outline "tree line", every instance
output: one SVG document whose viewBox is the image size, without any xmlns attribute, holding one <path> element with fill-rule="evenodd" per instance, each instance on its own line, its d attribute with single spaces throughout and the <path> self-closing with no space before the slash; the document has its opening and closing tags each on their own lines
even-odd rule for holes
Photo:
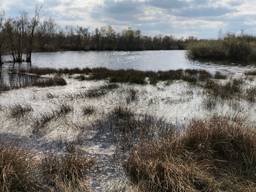
<svg viewBox="0 0 256 192">
<path fill-rule="evenodd" d="M 170 35 L 149 36 L 141 34 L 141 31 L 128 28 L 120 32 L 115 31 L 111 26 L 107 26 L 91 31 L 88 28 L 80 26 L 74 27 L 69 26 L 63 27 L 60 26 L 51 18 L 40 20 L 40 9 L 36 9 L 34 16 L 28 16 L 28 14 L 24 12 L 20 14 L 20 16 L 13 18 L 7 18 L 2 14 L 0 12 L 0 63 L 3 63 L 2 55 L 7 54 L 11 54 L 13 62 L 23 62 L 21 61 L 31 62 L 31 58 L 32 52 L 76 50 L 85 50 L 83 51 L 92 50 L 101 51 L 105 50 L 126 51 L 153 50 L 179 50 L 184 49 L 188 41 L 194 40 L 193 38 L 187 39 L 177 39 Z"/>
</svg>

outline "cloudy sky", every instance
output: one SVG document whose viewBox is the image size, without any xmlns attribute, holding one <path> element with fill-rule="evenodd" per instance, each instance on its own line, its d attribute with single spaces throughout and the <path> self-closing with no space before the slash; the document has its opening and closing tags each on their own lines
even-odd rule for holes
<svg viewBox="0 0 256 192">
<path fill-rule="evenodd" d="M 41 12 L 42 17 L 52 17 L 61 25 L 83 25 L 91 29 L 106 25 L 111 25 L 117 30 L 121 30 L 129 26 L 140 30 L 145 34 L 153 35 L 158 34 L 172 34 L 179 37 L 196 36 L 200 38 L 217 38 L 220 30 L 224 33 L 229 32 L 238 33 L 243 29 L 245 33 L 256 34 L 256 0 L 0 0 L 0 9 L 4 9 L 7 16 L 16 16 L 22 11 L 26 11 L 31 14 L 36 4 L 43 4 L 42 14 Z"/>
</svg>

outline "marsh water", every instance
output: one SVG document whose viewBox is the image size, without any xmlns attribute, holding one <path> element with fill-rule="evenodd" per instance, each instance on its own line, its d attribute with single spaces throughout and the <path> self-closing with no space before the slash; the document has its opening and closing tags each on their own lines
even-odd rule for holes
<svg viewBox="0 0 256 192">
<path fill-rule="evenodd" d="M 32 58 L 32 65 L 25 63 L 15 65 L 8 63 L 2 65 L 0 72 L 0 85 L 14 87 L 19 86 L 23 86 L 29 83 L 34 78 L 21 75 L 17 75 L 17 73 L 12 73 L 22 68 L 30 69 L 28 68 L 32 66 L 37 67 L 60 68 L 85 68 L 87 67 L 92 68 L 103 67 L 111 69 L 133 69 L 147 71 L 161 71 L 181 69 L 203 69 L 212 72 L 219 71 L 225 73 L 240 73 L 249 68 L 247 67 L 231 66 L 220 65 L 212 63 L 211 64 L 207 63 L 195 62 L 188 59 L 186 55 L 186 51 L 144 51 L 128 52 L 106 51 L 101 52 L 91 51 L 87 52 L 81 51 L 66 51 L 64 52 L 55 52 L 37 53 L 33 53 Z M 10 56 L 6 56 L 4 60 L 10 60 Z"/>
</svg>

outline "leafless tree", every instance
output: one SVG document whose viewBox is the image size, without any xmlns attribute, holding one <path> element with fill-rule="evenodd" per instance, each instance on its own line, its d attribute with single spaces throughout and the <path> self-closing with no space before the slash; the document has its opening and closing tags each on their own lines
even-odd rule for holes
<svg viewBox="0 0 256 192">
<path fill-rule="evenodd" d="M 27 34 L 28 42 L 27 40 L 26 57 L 26 62 L 31 62 L 31 59 L 33 48 L 34 35 L 35 35 L 36 28 L 39 24 L 40 17 L 40 13 L 41 7 L 37 7 L 35 10 L 35 14 L 33 18 L 30 19 L 28 23 Z"/>
<path fill-rule="evenodd" d="M 3 62 L 2 58 L 4 46 L 5 37 L 4 39 L 4 12 L 0 12 L 0 66 Z"/>
</svg>

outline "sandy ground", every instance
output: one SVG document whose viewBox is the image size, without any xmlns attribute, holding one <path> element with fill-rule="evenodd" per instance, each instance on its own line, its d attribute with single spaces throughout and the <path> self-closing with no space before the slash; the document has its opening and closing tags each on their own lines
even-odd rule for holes
<svg viewBox="0 0 256 192">
<path fill-rule="evenodd" d="M 234 101 L 220 102 L 214 109 L 210 110 L 204 107 L 205 96 L 204 90 L 197 86 L 190 85 L 186 82 L 180 81 L 173 82 L 168 85 L 162 82 L 155 86 L 148 85 L 144 86 L 136 85 L 119 84 L 119 88 L 111 91 L 107 94 L 101 97 L 93 98 L 84 98 L 78 96 L 80 93 L 97 88 L 109 83 L 105 81 L 79 81 L 65 76 L 68 86 L 42 88 L 32 87 L 13 90 L 0 94 L 0 138 L 1 142 L 12 143 L 31 149 L 38 153 L 46 151 L 57 151 L 61 152 L 65 143 L 72 142 L 76 143 L 78 148 L 88 155 L 96 159 L 97 166 L 91 174 L 91 184 L 94 191 L 107 191 L 106 188 L 113 187 L 116 182 L 119 186 L 126 182 L 126 178 L 119 161 L 116 157 L 116 146 L 109 140 L 107 135 L 99 134 L 93 125 L 97 122 L 105 117 L 117 106 L 127 107 L 138 115 L 145 114 L 151 115 L 165 120 L 176 125 L 182 125 L 192 119 L 203 118 L 208 118 L 214 115 L 241 115 L 253 124 L 256 120 L 256 110 L 255 105 L 241 99 Z M 36 120 L 41 118 L 43 115 L 52 113 L 60 108 L 61 104 L 67 104 L 72 107 L 72 112 L 53 119 L 43 127 L 43 132 L 40 136 L 33 134 Z M 33 110 L 25 115 L 21 118 L 11 118 L 10 111 L 13 106 L 18 104 L 31 106 Z M 127 97 L 131 88 L 137 91 L 137 99 L 133 102 L 127 102 Z M 92 115 L 84 115 L 81 110 L 86 106 L 93 106 L 96 112 Z M 251 86 L 255 85 L 255 81 L 247 80 L 244 86 Z M 80 139 L 82 138 L 82 142 L 76 142 Z"/>
</svg>

